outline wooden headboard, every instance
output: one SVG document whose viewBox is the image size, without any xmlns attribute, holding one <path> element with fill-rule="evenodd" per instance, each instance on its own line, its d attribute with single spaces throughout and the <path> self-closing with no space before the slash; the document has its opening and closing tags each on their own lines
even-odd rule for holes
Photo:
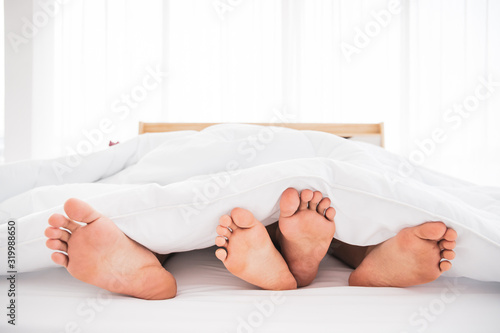
<svg viewBox="0 0 500 333">
<path fill-rule="evenodd" d="M 251 125 L 270 126 L 276 126 L 289 128 L 299 130 L 309 130 L 320 131 L 337 135 L 345 138 L 360 137 L 370 137 L 377 136 L 380 138 L 379 142 L 380 146 L 384 147 L 384 123 L 368 124 L 339 124 L 317 123 L 279 123 L 275 124 L 263 123 L 255 123 Z M 213 125 L 218 125 L 215 123 L 149 123 L 139 122 L 139 134 L 191 130 L 199 131 Z"/>
</svg>

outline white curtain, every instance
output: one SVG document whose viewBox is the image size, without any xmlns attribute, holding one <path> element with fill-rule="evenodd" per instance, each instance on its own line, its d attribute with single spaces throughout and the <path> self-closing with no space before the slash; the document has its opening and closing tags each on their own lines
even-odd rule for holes
<svg viewBox="0 0 500 333">
<path fill-rule="evenodd" d="M 4 92 L 5 94 L 4 82 L 4 63 L 5 65 L 4 56 L 4 1 L 0 0 L 0 64 L 2 64 L 0 67 L 0 163 L 4 163 L 4 146 L 5 124 L 5 114 L 4 116 L 5 99 Z"/>
<path fill-rule="evenodd" d="M 482 78 L 500 82 L 500 0 L 417 0 L 398 2 L 391 0 L 147 0 L 70 0 L 63 6 L 45 35 L 34 39 L 33 121 L 41 126 L 33 126 L 32 157 L 41 158 L 90 149 L 81 142 L 92 142 L 92 149 L 103 149 L 109 140 L 123 141 L 137 134 L 137 121 L 202 122 L 276 122 L 278 112 L 289 122 L 382 122 L 386 124 L 388 149 L 408 156 L 414 164 L 423 164 L 442 172 L 483 184 L 500 185 L 500 87 L 494 86 L 490 97 L 480 100 L 468 117 L 447 110 L 456 103 L 473 102 L 474 93 Z M 166 72 L 156 86 L 151 72 Z M 143 83 L 145 79 L 149 84 L 147 90 Z M 101 132 L 103 121 L 107 130 Z"/>
<path fill-rule="evenodd" d="M 440 1 L 410 1 L 408 11 L 407 52 L 403 85 L 407 93 L 402 109 L 404 115 L 402 127 L 405 133 L 402 152 L 429 167 L 454 176 L 463 178 L 485 185 L 500 185 L 500 81 L 500 0 L 468 0 L 464 1 L 442 0 Z M 435 131 L 442 132 L 441 143 L 430 143 Z M 484 81 L 493 80 L 489 91 L 485 88 Z"/>
</svg>

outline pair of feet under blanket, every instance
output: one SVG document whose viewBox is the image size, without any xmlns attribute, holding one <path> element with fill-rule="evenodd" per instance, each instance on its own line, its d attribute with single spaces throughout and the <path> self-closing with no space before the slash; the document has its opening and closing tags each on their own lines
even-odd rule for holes
<svg viewBox="0 0 500 333">
<path fill-rule="evenodd" d="M 335 238 L 356 245 L 373 245 L 392 237 L 403 228 L 429 221 L 442 221 L 458 232 L 456 255 L 452 268 L 445 276 L 463 276 L 486 281 L 500 281 L 500 188 L 481 187 L 412 165 L 405 159 L 372 145 L 347 140 L 325 133 L 246 125 L 217 125 L 200 132 L 189 131 L 143 135 L 130 141 L 84 157 L 65 157 L 48 161 L 29 161 L 0 166 L 0 213 L 3 217 L 0 226 L 1 251 L 6 252 L 9 219 L 16 220 L 17 236 L 18 271 L 22 272 L 55 266 L 45 245 L 44 231 L 50 214 L 63 212 L 62 206 L 67 198 L 76 197 L 86 201 L 113 220 L 126 235 L 158 254 L 192 250 L 213 246 L 219 217 L 238 207 L 248 209 L 266 225 L 278 220 L 280 195 L 288 187 L 317 190 L 330 198 L 337 213 Z"/>
</svg>

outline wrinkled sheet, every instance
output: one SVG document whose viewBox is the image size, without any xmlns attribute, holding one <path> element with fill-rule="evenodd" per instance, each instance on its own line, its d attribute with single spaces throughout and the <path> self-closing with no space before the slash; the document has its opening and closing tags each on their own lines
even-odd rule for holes
<svg viewBox="0 0 500 333">
<path fill-rule="evenodd" d="M 7 219 L 15 219 L 18 232 L 18 271 L 25 272 L 55 266 L 50 259 L 50 250 L 45 248 L 44 230 L 49 216 L 55 212 L 63 213 L 62 205 L 67 198 L 76 197 L 87 201 L 102 213 L 110 217 L 126 235 L 158 253 L 172 253 L 204 248 L 213 245 L 218 218 L 235 207 L 250 209 L 264 224 L 274 223 L 278 218 L 280 194 L 288 187 L 318 190 L 330 197 L 337 212 L 335 220 L 337 227 L 335 237 L 345 242 L 358 245 L 376 244 L 393 236 L 402 228 L 430 221 L 443 221 L 459 233 L 453 269 L 445 276 L 460 276 L 487 281 L 500 281 L 500 265 L 492 264 L 500 262 L 500 188 L 481 187 L 412 165 L 405 159 L 372 145 L 354 142 L 325 133 L 245 125 L 217 125 L 200 132 L 191 131 L 145 135 L 80 159 L 66 157 L 49 161 L 30 161 L 0 166 L 2 223 L 0 227 L 1 251 L 6 251 Z"/>
</svg>

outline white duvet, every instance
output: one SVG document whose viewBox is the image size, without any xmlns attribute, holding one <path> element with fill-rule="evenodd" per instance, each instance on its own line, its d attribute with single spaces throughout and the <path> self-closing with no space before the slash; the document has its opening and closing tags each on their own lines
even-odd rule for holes
<svg viewBox="0 0 500 333">
<path fill-rule="evenodd" d="M 354 142 L 324 133 L 245 125 L 217 125 L 200 132 L 189 131 L 143 135 L 127 142 L 79 159 L 74 156 L 48 161 L 29 161 L 0 166 L 0 227 L 1 253 L 7 253 L 7 220 L 15 220 L 17 231 L 17 272 L 24 272 L 56 266 L 50 260 L 51 251 L 45 248 L 44 230 L 49 216 L 55 212 L 63 213 L 62 206 L 66 198 L 75 197 L 85 200 L 110 218 L 131 238 L 158 253 L 178 252 L 213 246 L 219 217 L 237 207 L 249 208 L 265 225 L 275 222 L 279 214 L 279 196 L 288 187 L 318 190 L 330 197 L 337 212 L 335 220 L 337 227 L 335 237 L 345 242 L 360 245 L 376 244 L 393 236 L 402 228 L 430 221 L 443 221 L 457 231 L 459 235 L 453 269 L 445 274 L 449 276 L 461 276 L 488 281 L 500 281 L 500 188 L 481 187 L 421 168 L 409 167 L 407 160 L 371 145 Z M 5 260 L 0 260 L 1 275 L 6 272 Z"/>
</svg>

